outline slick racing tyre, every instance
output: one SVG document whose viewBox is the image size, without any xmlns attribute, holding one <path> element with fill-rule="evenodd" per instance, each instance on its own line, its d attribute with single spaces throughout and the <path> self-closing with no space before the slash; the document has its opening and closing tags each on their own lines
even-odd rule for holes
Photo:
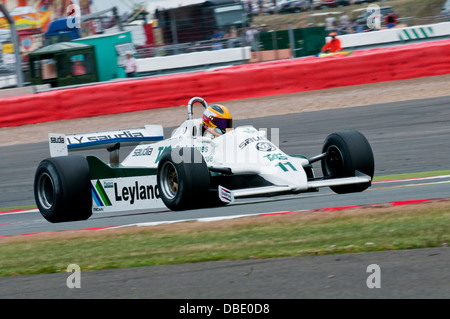
<svg viewBox="0 0 450 319">
<path fill-rule="evenodd" d="M 193 148 L 176 148 L 165 152 L 162 156 L 158 165 L 157 181 L 160 197 L 166 206 L 172 210 L 183 210 L 201 207 L 204 207 L 209 194 L 210 178 L 209 171 L 205 161 L 201 153 Z"/>
<path fill-rule="evenodd" d="M 359 171 L 373 178 L 374 172 L 374 156 L 370 145 L 364 135 L 357 131 L 350 131 L 336 132 L 329 135 L 324 142 L 322 153 L 329 153 L 321 162 L 324 177 L 329 179 L 336 178 L 352 177 L 355 176 L 355 171 Z M 361 192 L 367 189 L 372 183 L 366 183 L 329 187 L 335 192 L 339 194 L 357 192 Z"/>
<path fill-rule="evenodd" d="M 41 162 L 36 171 L 34 183 L 34 194 L 36 203 L 40 211 L 44 218 L 53 223 L 82 220 L 88 219 L 92 213 L 92 200 L 89 171 L 89 167 L 86 159 L 80 156 L 66 156 L 46 159 Z"/>
</svg>

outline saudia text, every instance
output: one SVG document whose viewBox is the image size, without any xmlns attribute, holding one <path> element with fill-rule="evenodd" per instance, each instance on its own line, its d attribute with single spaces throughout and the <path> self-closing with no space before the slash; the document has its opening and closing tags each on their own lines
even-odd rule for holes
<svg viewBox="0 0 450 319">
<path fill-rule="evenodd" d="M 122 133 L 118 134 L 105 135 L 87 136 L 74 136 L 71 138 L 67 138 L 68 143 L 69 145 L 74 144 L 88 142 L 92 142 L 111 139 L 122 138 L 144 137 L 143 133 L 137 132 L 123 131 Z M 72 138 L 76 141 L 71 140 Z"/>
</svg>

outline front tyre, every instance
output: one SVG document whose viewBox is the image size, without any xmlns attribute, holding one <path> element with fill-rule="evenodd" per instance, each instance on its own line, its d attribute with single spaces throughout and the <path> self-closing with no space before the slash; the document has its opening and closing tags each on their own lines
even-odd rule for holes
<svg viewBox="0 0 450 319">
<path fill-rule="evenodd" d="M 206 206 L 209 194 L 210 180 L 209 170 L 201 153 L 195 149 L 186 147 L 184 148 L 178 148 L 166 151 L 161 157 L 158 166 L 157 181 L 160 197 L 166 206 L 172 210 L 183 210 Z"/>
<path fill-rule="evenodd" d="M 355 172 L 359 171 L 373 178 L 374 172 L 374 156 L 370 145 L 364 135 L 357 131 L 349 130 L 330 134 L 326 139 L 324 143 L 322 152 L 329 154 L 322 161 L 322 170 L 325 178 L 338 178 L 351 177 L 355 176 Z M 357 192 L 361 192 L 367 189 L 372 183 L 366 183 L 329 187 L 335 192 L 339 194 Z"/>
<path fill-rule="evenodd" d="M 36 171 L 34 183 L 34 195 L 36 203 L 43 217 L 50 222 L 54 223 L 83 220 L 88 219 L 92 213 L 92 199 L 90 182 L 89 167 L 85 158 L 80 156 L 66 156 L 46 159 L 41 162 Z"/>
</svg>

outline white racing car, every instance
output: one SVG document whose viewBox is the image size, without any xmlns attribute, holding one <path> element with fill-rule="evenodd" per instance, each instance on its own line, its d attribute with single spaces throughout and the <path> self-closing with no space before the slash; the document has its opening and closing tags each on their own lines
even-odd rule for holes
<svg viewBox="0 0 450 319">
<path fill-rule="evenodd" d="M 174 210 L 181 210 L 230 204 L 240 197 L 270 196 L 281 194 L 293 194 L 317 190 L 321 187 L 329 187 L 337 193 L 361 192 L 370 187 L 374 171 L 374 159 L 372 150 L 366 138 L 357 131 L 345 131 L 331 134 L 325 140 L 322 153 L 311 158 L 298 155 L 288 155 L 266 137 L 266 133 L 251 126 L 238 127 L 219 137 L 211 138 L 202 135 L 202 119 L 193 119 L 193 105 L 198 102 L 206 108 L 207 104 L 202 98 L 196 97 L 188 102 L 188 119 L 172 133 L 170 138 L 164 140 L 162 125 L 149 125 L 145 128 L 71 135 L 49 134 L 50 153 L 52 157 L 41 161 L 35 173 L 34 194 L 37 205 L 44 218 L 51 222 L 62 222 L 88 219 L 94 212 L 109 212 L 167 208 Z M 104 148 L 110 152 L 110 163 L 106 163 L 95 156 L 68 156 L 71 151 Z M 121 163 L 119 160 L 119 148 L 125 145 L 136 146 Z M 312 163 L 321 161 L 322 177 L 315 177 Z"/>
</svg>

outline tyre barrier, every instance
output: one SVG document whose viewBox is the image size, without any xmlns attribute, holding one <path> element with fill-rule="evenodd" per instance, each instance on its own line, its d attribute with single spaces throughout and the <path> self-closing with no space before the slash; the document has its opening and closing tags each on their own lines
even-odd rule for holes
<svg viewBox="0 0 450 319">
<path fill-rule="evenodd" d="M 0 99 L 0 127 L 15 126 L 45 122 L 171 107 L 182 105 L 193 96 L 203 96 L 207 101 L 217 102 L 340 87 L 448 74 L 450 73 L 450 39 L 385 48 L 379 48 L 356 51 L 349 55 L 336 55 L 323 58 L 313 57 L 240 65 L 216 70 L 163 76 L 105 83 L 98 83 L 86 86 L 56 90 L 33 94 Z"/>
</svg>

